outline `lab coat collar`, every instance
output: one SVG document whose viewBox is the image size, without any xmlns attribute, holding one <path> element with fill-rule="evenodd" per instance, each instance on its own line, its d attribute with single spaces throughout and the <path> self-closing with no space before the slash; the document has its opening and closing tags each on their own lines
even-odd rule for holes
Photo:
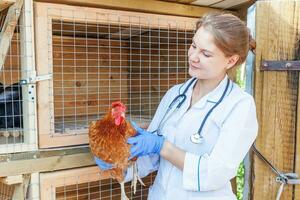
<svg viewBox="0 0 300 200">
<path fill-rule="evenodd" d="M 200 99 L 198 102 L 193 105 L 193 107 L 198 108 L 204 108 L 206 104 L 206 103 L 210 103 L 214 104 L 218 102 L 222 95 L 225 89 L 227 84 L 227 81 L 229 78 L 227 74 L 222 81 L 221 81 L 217 87 Z M 189 102 L 191 101 L 192 91 L 192 90 L 194 86 L 189 89 Z M 231 89 L 230 87 L 227 92 L 227 94 Z"/>
</svg>

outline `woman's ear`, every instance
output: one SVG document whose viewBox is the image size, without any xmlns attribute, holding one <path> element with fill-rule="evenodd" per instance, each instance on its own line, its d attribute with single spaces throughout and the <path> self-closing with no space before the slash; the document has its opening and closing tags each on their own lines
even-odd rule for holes
<svg viewBox="0 0 300 200">
<path fill-rule="evenodd" d="M 227 64 L 226 70 L 227 69 L 228 70 L 234 66 L 235 66 L 235 65 L 239 59 L 240 58 L 239 55 L 231 55 L 233 56 L 229 57 Z"/>
</svg>

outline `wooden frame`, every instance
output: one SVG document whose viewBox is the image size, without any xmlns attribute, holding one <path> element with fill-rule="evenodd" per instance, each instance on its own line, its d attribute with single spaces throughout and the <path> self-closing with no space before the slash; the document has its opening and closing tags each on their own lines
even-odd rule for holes
<svg viewBox="0 0 300 200">
<path fill-rule="evenodd" d="M 194 30 L 194 26 L 197 19 L 193 18 L 159 15 L 122 11 L 101 9 L 97 8 L 86 8 L 56 4 L 42 3 L 36 2 L 34 5 L 35 12 L 36 42 L 36 49 L 38 49 L 36 57 L 37 71 L 37 75 L 44 75 L 53 73 L 51 68 L 53 55 L 52 54 L 52 19 L 57 20 L 72 21 L 95 23 L 101 21 L 107 21 L 107 17 L 109 16 L 109 22 L 117 24 L 132 24 L 136 23 L 145 27 L 162 28 L 181 28 L 185 30 Z M 55 112 L 50 108 L 53 108 L 53 96 L 49 98 L 49 88 L 53 91 L 53 81 L 44 81 L 39 83 L 37 88 L 38 104 L 38 118 L 39 146 L 41 148 L 75 145 L 88 143 L 88 134 L 66 135 L 54 133 L 54 127 L 51 126 L 54 124 L 54 119 L 50 117 Z M 119 16 L 124 16 L 121 22 Z M 46 43 L 49 48 L 44 48 Z M 142 22 L 141 18 L 146 20 Z M 49 119 L 51 120 L 49 124 Z"/>
<path fill-rule="evenodd" d="M 8 9 L 13 9 L 13 15 L 15 15 L 15 9 L 21 9 L 22 7 L 22 12 L 18 13 L 20 25 L 20 45 L 21 75 L 21 79 L 27 79 L 35 76 L 34 43 L 34 35 L 33 31 L 34 27 L 33 22 L 33 5 L 32 0 L 28 0 L 24 1 L 21 0 L 16 2 L 17 5 L 13 5 Z M 9 144 L 0 145 L 0 153 L 13 153 L 25 151 L 30 151 L 38 149 L 37 148 L 36 107 L 35 84 L 27 84 L 22 86 L 23 102 L 22 100 L 23 112 L 23 129 L 24 141 L 23 143 Z M 1 38 L 6 40 L 7 50 L 11 43 L 9 38 Z M 10 23 L 10 26 L 14 25 L 16 26 L 18 19 L 12 23 Z M 11 33 L 12 35 L 15 29 L 11 27 Z M 6 46 L 2 48 L 1 47 L 1 51 L 5 51 Z"/>
<path fill-rule="evenodd" d="M 97 181 L 110 178 L 110 174 L 106 171 L 101 172 L 98 167 L 94 166 L 92 167 L 88 167 L 75 169 L 65 170 L 54 172 L 44 173 L 40 173 L 40 199 L 43 200 L 52 200 L 56 198 L 52 195 L 56 193 L 56 188 L 68 185 L 85 183 L 88 182 Z"/>
<path fill-rule="evenodd" d="M 171 15 L 183 16 L 192 17 L 196 17 L 198 18 L 208 12 L 215 12 L 220 9 L 215 8 L 211 8 L 203 6 L 181 4 L 174 2 L 169 2 L 153 0 L 145 0 L 141 1 L 133 0 L 88 0 L 83 1 L 83 0 L 38 0 L 40 2 L 48 2 L 62 4 L 73 5 L 85 7 L 85 6 L 92 7 L 105 8 L 123 10 L 129 10 L 141 12 L 153 13 Z"/>
<path fill-rule="evenodd" d="M 96 166 L 90 166 L 92 167 L 87 167 L 65 170 L 44 173 L 40 173 L 40 200 L 55 200 L 57 195 L 59 196 L 63 194 L 63 198 L 68 199 L 76 196 L 77 199 L 96 198 L 109 198 L 115 200 L 120 198 L 120 192 L 119 185 L 116 180 L 108 180 L 112 177 L 109 171 L 102 171 Z M 142 179 L 146 186 L 142 186 L 138 183 L 136 194 L 133 194 L 133 191 L 130 187 L 130 182 L 125 182 L 125 188 L 127 195 L 135 195 L 135 197 L 142 195 L 147 195 L 150 185 L 152 185 L 156 172 L 152 172 L 147 176 Z M 98 183 L 98 181 L 102 181 Z"/>
</svg>

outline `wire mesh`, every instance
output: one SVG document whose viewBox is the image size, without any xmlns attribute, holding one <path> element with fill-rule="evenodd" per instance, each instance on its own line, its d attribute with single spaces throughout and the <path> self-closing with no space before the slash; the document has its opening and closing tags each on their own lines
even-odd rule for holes
<svg viewBox="0 0 300 200">
<path fill-rule="evenodd" d="M 54 112 L 49 114 L 51 126 L 55 130 L 51 130 L 52 136 L 57 136 L 56 132 L 63 135 L 86 134 L 90 121 L 101 118 L 108 110 L 113 101 L 122 101 L 128 108 L 126 118 L 141 123 L 149 123 L 154 114 L 159 102 L 164 94 L 172 85 L 183 82 L 187 79 L 187 50 L 191 42 L 193 31 L 189 29 L 178 28 L 177 26 L 161 26 L 158 19 L 157 26 L 153 26 L 150 19 L 136 16 L 101 13 L 96 13 L 96 20 L 92 22 L 87 18 L 89 12 L 80 18 L 74 13 L 69 12 L 68 21 L 62 16 L 49 20 L 51 30 L 48 38 L 50 39 L 48 48 L 51 53 L 49 59 L 50 66 L 49 73 L 53 70 L 53 84 L 49 91 L 50 107 Z M 57 8 L 56 12 L 62 15 L 65 11 Z"/>
<path fill-rule="evenodd" d="M 53 200 L 81 200 L 85 199 L 94 200 L 98 199 L 105 200 L 121 200 L 121 192 L 120 185 L 117 181 L 110 179 L 102 179 L 104 180 L 86 182 L 82 183 L 76 183 L 68 185 L 67 184 L 59 187 L 52 186 L 54 192 L 56 193 L 51 195 Z M 134 195 L 130 182 L 125 183 L 125 188 L 126 194 L 128 198 L 133 200 L 142 199 L 147 199 L 149 187 L 153 182 L 155 174 L 153 173 L 142 179 L 146 186 L 143 186 L 138 182 L 136 193 Z M 65 180 L 71 177 L 64 177 Z M 81 179 L 78 176 L 77 179 Z"/>
<path fill-rule="evenodd" d="M 17 179 L 13 177 L 14 178 L 7 177 L 3 177 L 3 181 L 1 182 L 0 183 L 0 199 L 3 200 L 17 200 L 21 199 L 28 200 L 40 200 L 39 189 L 38 174 L 34 173 L 35 174 L 22 175 L 22 181 L 16 181 Z"/>
<path fill-rule="evenodd" d="M 0 73 L 0 136 L 0 144 L 5 144 L 18 143 L 23 142 L 23 138 L 20 133 L 22 128 L 22 100 L 21 87 L 19 83 L 21 78 L 20 53 L 20 45 L 19 26 L 17 26 L 11 42 L 11 44 L 6 57 L 2 71 Z"/>
<path fill-rule="evenodd" d="M 12 186 L 10 186 L 0 182 L 0 199 L 5 200 L 11 200 L 13 195 L 14 187 Z"/>
<path fill-rule="evenodd" d="M 36 143 L 36 141 L 27 139 L 36 134 L 36 130 L 35 126 L 27 126 L 27 122 L 31 121 L 35 116 L 35 111 L 31 110 L 30 111 L 26 110 L 29 104 L 35 102 L 35 99 L 24 98 L 24 91 L 27 98 L 28 87 L 21 84 L 21 80 L 27 78 L 31 71 L 27 61 L 33 62 L 34 58 L 33 53 L 28 51 L 28 46 L 32 46 L 32 39 L 30 34 L 32 30 L 32 24 L 27 22 L 32 14 L 31 10 L 23 9 L 17 24 L 13 32 L 12 38 L 10 41 L 10 31 L 13 27 L 9 17 L 5 17 L 10 13 L 6 10 L 1 13 L 1 31 L 7 34 L 2 35 L 2 39 L 10 42 L 7 53 L 4 46 L 1 51 L 3 55 L 0 56 L 4 58 L 4 64 L 0 68 L 0 145 L 0 153 L 7 153 L 30 150 Z M 30 120 L 26 120 L 25 127 L 24 124 L 24 118 Z M 25 107 L 26 113 L 23 112 Z"/>
<path fill-rule="evenodd" d="M 0 144 L 6 144 L 23 143 L 23 138 L 21 133 L 22 131 L 22 101 L 21 86 L 18 81 L 21 79 L 20 58 L 20 47 L 19 43 L 20 41 L 18 33 L 15 33 L 12 40 L 11 46 L 6 57 L 4 65 L 0 75 L 0 123 L 0 132 L 2 133 L 0 139 Z"/>
<path fill-rule="evenodd" d="M 121 187 L 119 183 L 111 178 L 111 171 L 101 171 L 96 167 L 83 167 L 85 168 L 80 168 L 58 171 L 54 172 L 40 173 L 40 199 L 63 200 L 80 200 L 87 199 L 91 200 L 93 199 L 110 200 L 121 199 Z M 141 179 L 146 186 L 142 186 L 139 182 L 137 185 L 135 194 L 133 193 L 133 189 L 130 182 L 125 183 L 125 190 L 126 196 L 130 199 L 147 199 L 149 187 L 153 184 L 154 179 L 156 175 L 156 172 L 154 172 Z"/>
</svg>

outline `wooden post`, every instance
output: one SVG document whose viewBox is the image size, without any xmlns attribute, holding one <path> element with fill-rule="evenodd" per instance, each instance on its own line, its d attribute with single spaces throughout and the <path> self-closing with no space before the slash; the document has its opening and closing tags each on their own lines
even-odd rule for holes
<svg viewBox="0 0 300 200">
<path fill-rule="evenodd" d="M 4 23 L 2 30 L 0 34 L 0 71 L 2 70 L 5 60 L 7 52 L 11 43 L 11 40 L 13 36 L 14 31 L 18 21 L 23 3 L 23 0 L 17 0 L 9 9 L 5 20 Z"/>
<path fill-rule="evenodd" d="M 31 176 L 30 181 L 30 185 L 28 189 L 28 197 L 26 198 L 31 199 L 40 199 L 39 184 L 40 186 L 39 181 L 39 174 L 37 171 L 36 173 L 32 173 Z"/>
<path fill-rule="evenodd" d="M 36 74 L 35 67 L 34 38 L 34 34 L 33 29 L 34 31 L 33 18 L 33 4 L 32 0 L 25 0 L 22 12 L 20 19 L 20 29 L 21 63 L 21 69 L 22 79 L 26 80 L 31 77 L 35 77 Z M 37 129 L 36 120 L 37 122 L 36 113 L 36 83 L 29 83 L 22 86 L 23 106 L 23 127 L 24 143 L 35 144 L 37 149 Z"/>
<path fill-rule="evenodd" d="M 297 119 L 297 109 L 299 101 L 297 94 L 299 90 L 299 76 L 298 72 L 292 72 L 284 71 L 280 72 L 268 71 L 260 71 L 260 64 L 262 59 L 269 60 L 291 60 L 298 59 L 296 53 L 296 48 L 299 44 L 299 21 L 300 17 L 299 12 L 300 4 L 296 1 L 256 1 L 256 40 L 257 44 L 256 55 L 255 86 L 255 96 L 259 126 L 259 131 L 256 143 L 257 147 L 272 164 L 282 172 L 293 172 L 295 169 L 295 155 L 297 152 L 295 147 L 296 141 L 296 131 Z M 253 190 L 252 199 L 275 199 L 280 184 L 275 181 L 276 176 L 266 164 L 255 156 L 253 165 L 254 169 L 253 174 Z M 281 199 L 290 200 L 295 196 L 292 185 L 285 185 Z"/>
</svg>

